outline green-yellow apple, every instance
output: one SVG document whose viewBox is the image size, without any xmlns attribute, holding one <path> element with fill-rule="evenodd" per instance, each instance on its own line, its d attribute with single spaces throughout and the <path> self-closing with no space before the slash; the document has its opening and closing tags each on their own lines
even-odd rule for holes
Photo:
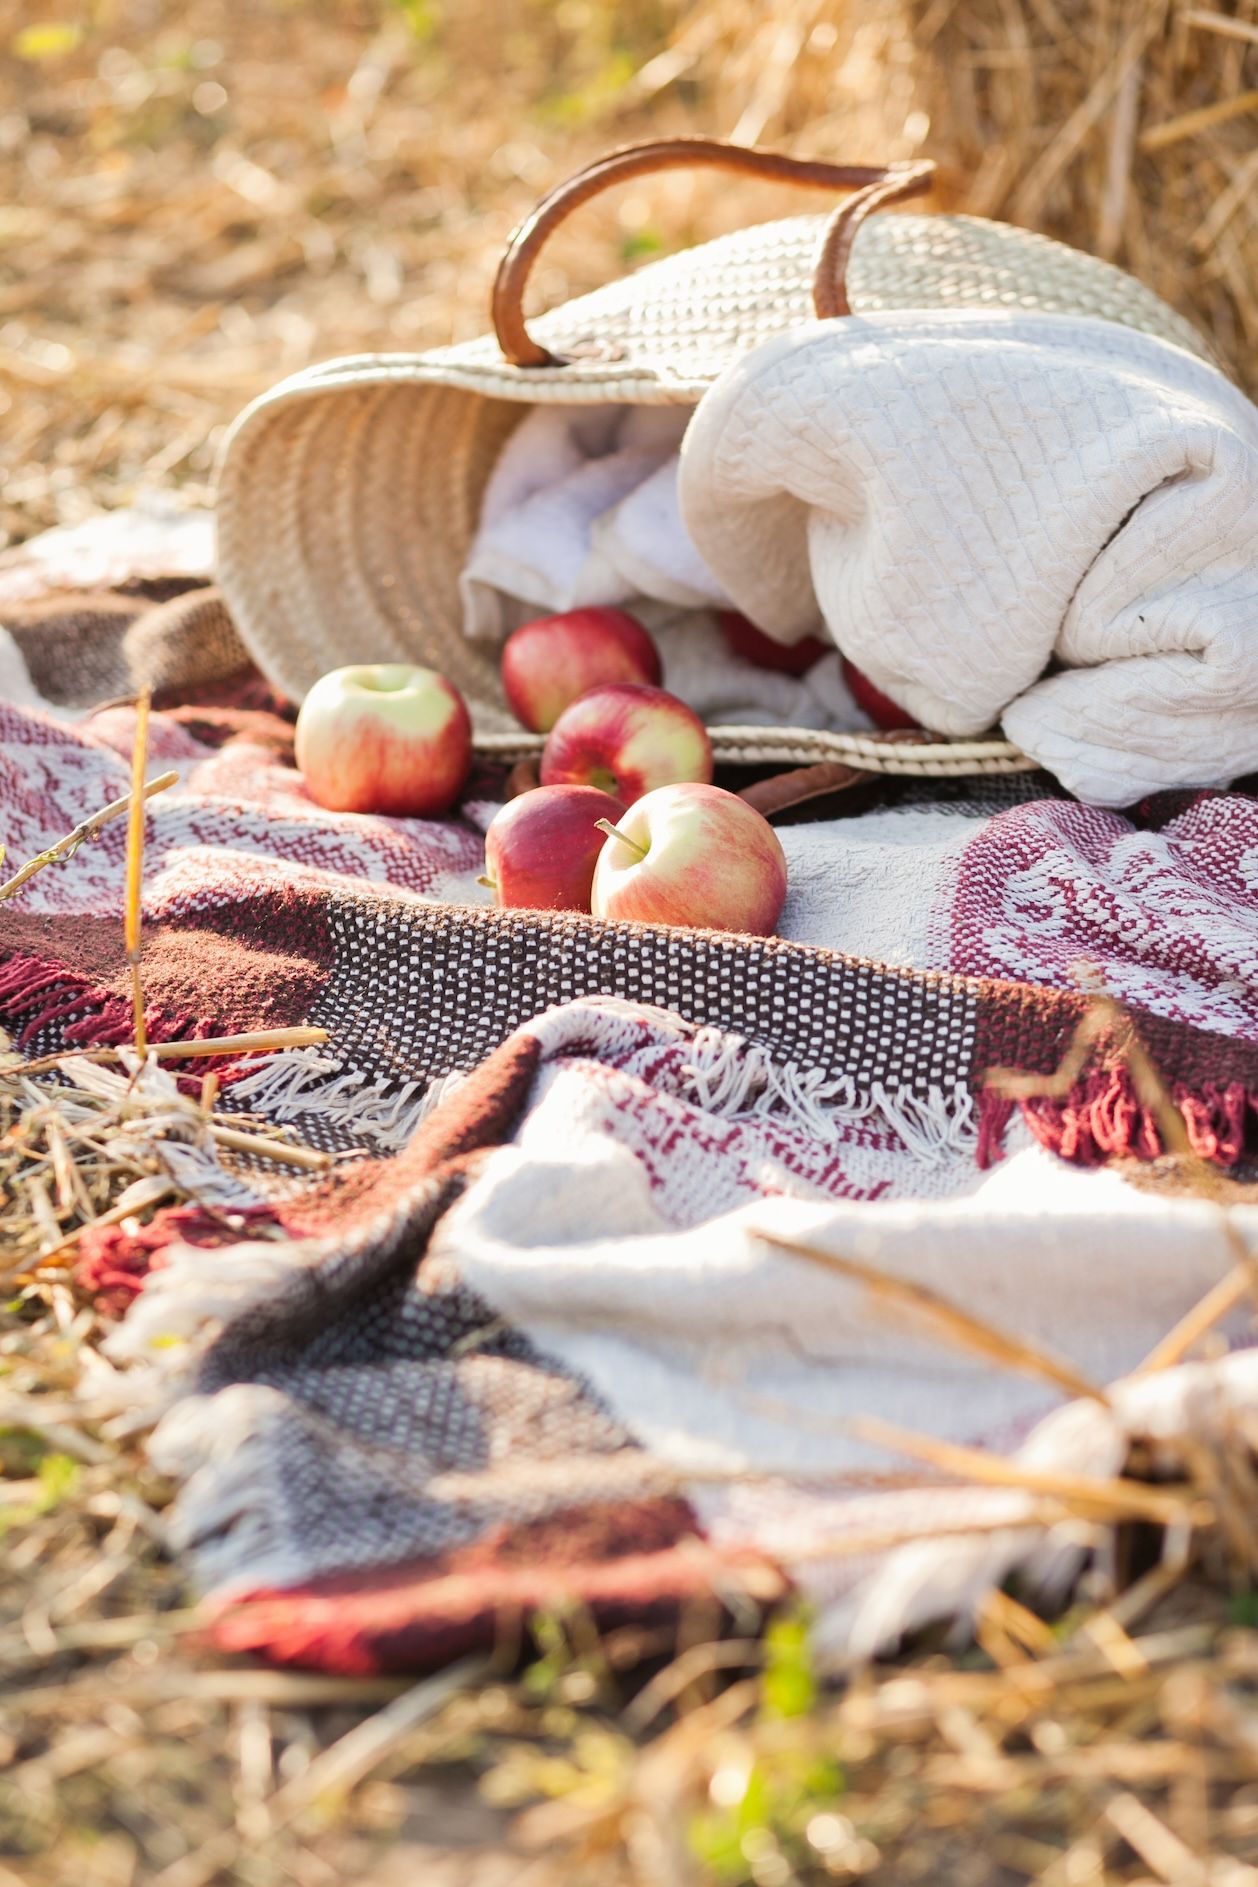
<svg viewBox="0 0 1258 1887">
<path fill-rule="evenodd" d="M 608 683 L 631 682 L 658 685 L 662 675 L 659 652 L 645 628 L 629 613 L 613 607 L 585 607 L 530 621 L 513 632 L 504 646 L 500 664 L 504 689 L 510 708 L 524 726 L 534 732 L 549 732 L 564 709 L 591 689 Z"/>
<path fill-rule="evenodd" d="M 540 776 L 543 784 L 585 784 L 594 786 L 628 805 L 659 786 L 685 781 L 710 782 L 713 768 L 711 745 L 703 723 L 690 707 L 662 689 L 638 684 L 614 684 L 593 689 L 565 710 L 549 734 L 541 759 Z"/>
<path fill-rule="evenodd" d="M 312 797 L 328 809 L 400 816 L 433 816 L 448 811 L 466 782 L 471 762 L 471 721 L 463 698 L 454 686 L 434 670 L 406 664 L 365 664 L 333 670 L 316 681 L 301 706 L 296 729 L 296 759 Z"/>
<path fill-rule="evenodd" d="M 575 784 L 536 787 L 507 802 L 493 818 L 485 836 L 486 872 L 481 882 L 488 884 L 499 907 L 590 911 L 591 883 L 596 861 L 605 842 L 599 820 L 615 821 L 625 810 L 619 802 L 594 788 Z"/>
<path fill-rule="evenodd" d="M 760 935 L 773 934 L 787 893 L 787 866 L 778 836 L 761 814 L 740 797 L 710 784 L 692 783 L 663 786 L 638 799 L 619 819 L 606 825 L 607 839 L 595 866 L 590 905 L 595 917 L 658 924 L 680 924 Z"/>
</svg>

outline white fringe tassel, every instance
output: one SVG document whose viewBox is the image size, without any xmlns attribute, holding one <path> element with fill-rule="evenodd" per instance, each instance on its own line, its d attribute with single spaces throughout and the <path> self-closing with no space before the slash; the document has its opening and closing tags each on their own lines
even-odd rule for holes
<svg viewBox="0 0 1258 1887">
<path fill-rule="evenodd" d="M 296 1584 L 318 1569 L 288 1541 L 282 1546 L 277 1516 L 282 1509 L 282 1488 L 276 1484 L 282 1461 L 274 1442 L 274 1428 L 292 1418 L 283 1394 L 264 1385 L 240 1383 L 209 1396 L 187 1396 L 168 1411 L 149 1440 L 148 1453 L 157 1470 L 182 1483 L 168 1520 L 170 1548 L 191 1555 L 200 1587 L 223 1599 L 234 1590 Z"/>
<path fill-rule="evenodd" d="M 426 1115 L 466 1077 L 459 1070 L 428 1082 L 409 1080 L 397 1088 L 386 1076 L 371 1077 L 314 1047 L 279 1052 L 268 1057 L 226 1091 L 232 1097 L 276 1124 L 313 1116 L 331 1126 L 344 1128 L 382 1153 L 402 1151 Z"/>
<path fill-rule="evenodd" d="M 706 1111 L 725 1118 L 773 1118 L 784 1120 L 822 1140 L 831 1140 L 837 1127 L 864 1122 L 890 1130 L 918 1160 L 931 1165 L 973 1151 L 978 1139 L 973 1100 L 968 1087 L 959 1084 L 951 1093 L 932 1086 L 924 1098 L 906 1089 L 893 1097 L 881 1083 L 875 1083 L 862 1095 L 851 1075 L 828 1076 L 823 1070 L 775 1061 L 761 1046 L 716 1028 L 701 1028 L 694 1034 L 684 1069 L 688 1097 Z"/>
<path fill-rule="evenodd" d="M 169 1248 L 162 1267 L 148 1274 L 145 1287 L 121 1323 L 110 1332 L 101 1347 L 112 1362 L 159 1364 L 168 1372 L 181 1371 L 200 1340 L 251 1306 L 270 1299 L 296 1268 L 306 1266 L 324 1240 L 257 1240 L 208 1249 L 180 1243 Z"/>
</svg>

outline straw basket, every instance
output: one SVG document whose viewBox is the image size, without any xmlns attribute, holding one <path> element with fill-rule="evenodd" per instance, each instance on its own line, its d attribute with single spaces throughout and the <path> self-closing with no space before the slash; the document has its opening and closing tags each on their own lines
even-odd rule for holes
<svg viewBox="0 0 1258 1887">
<path fill-rule="evenodd" d="M 419 660 L 445 673 L 469 698 L 481 751 L 507 760 L 527 757 L 541 744 L 514 726 L 501 694 L 496 650 L 463 634 L 459 579 L 477 528 L 481 499 L 498 453 L 529 407 L 539 403 L 695 406 L 722 370 L 757 345 L 809 321 L 884 310 L 1004 307 L 1100 317 L 1151 333 L 1209 359 L 1209 349 L 1190 325 L 1127 273 L 1061 244 L 1007 224 L 971 217 L 871 213 L 930 188 L 930 162 L 875 168 L 838 166 L 691 138 L 614 151 L 551 194 L 512 237 L 494 285 L 493 335 L 422 355 L 349 356 L 300 372 L 258 399 L 239 417 L 226 443 L 217 496 L 219 579 L 245 642 L 272 683 L 297 700 L 324 671 L 353 660 Z M 704 164 L 853 194 L 830 216 L 801 216 L 743 230 L 669 258 L 526 323 L 521 309 L 525 283 L 543 243 L 566 214 L 609 185 L 667 166 Z M 795 728 L 712 728 L 717 759 L 804 765 L 834 759 L 871 771 L 936 775 L 1023 770 L 1031 764 L 1007 741 L 840 735 Z"/>
</svg>

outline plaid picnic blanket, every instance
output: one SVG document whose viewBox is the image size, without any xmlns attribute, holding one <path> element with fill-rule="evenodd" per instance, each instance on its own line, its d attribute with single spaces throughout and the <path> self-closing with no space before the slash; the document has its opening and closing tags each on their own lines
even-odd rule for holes
<svg viewBox="0 0 1258 1887">
<path fill-rule="evenodd" d="M 1016 1563 L 1064 1578 L 1096 1538 L 1033 1491 L 924 1458 L 910 1437 L 1000 1452 L 1061 1472 L 1113 1474 L 1138 1436 L 1217 1432 L 1256 1391 L 1250 1352 L 1134 1375 L 1159 1338 L 1230 1268 L 1253 1215 L 1178 1191 L 1162 1153 L 1160 1102 L 1132 1078 L 1133 1038 L 1179 1107 L 1195 1152 L 1241 1171 L 1258 1133 L 1258 800 L 1245 791 L 1165 795 L 1120 814 L 1076 805 L 1035 776 L 946 789 L 892 782 L 857 817 L 782 827 L 793 883 L 780 939 L 766 940 L 489 909 L 475 880 L 501 776 L 477 777 L 456 819 L 431 823 L 330 814 L 312 805 L 292 764 L 291 717 L 247 668 L 221 603 L 191 575 L 119 585 L 111 567 L 104 588 L 0 602 L 0 832 L 12 862 L 36 853 L 128 786 L 135 686 L 158 681 L 150 759 L 182 777 L 149 808 L 143 973 L 152 1041 L 308 1022 L 327 1027 L 329 1043 L 220 1066 L 221 1106 L 281 1124 L 336 1159 L 329 1173 L 280 1182 L 240 1161 L 248 1205 L 230 1214 L 189 1204 L 84 1236 L 78 1277 L 123 1316 L 110 1342 L 112 1396 L 153 1429 L 153 1457 L 179 1479 L 174 1532 L 220 1611 L 218 1643 L 345 1671 L 424 1667 L 491 1640 L 538 1608 L 582 1601 L 600 1621 L 667 1619 L 701 1595 L 739 1616 L 796 1588 L 819 1600 L 836 1650 L 871 1649 L 921 1620 L 963 1608 Z M 0 1023 L 24 1054 L 127 1041 L 132 1021 L 121 925 L 124 838 L 120 824 L 0 909 Z M 994 1069 L 1052 1077 L 1088 1009 L 1090 982 L 1124 1003 L 1058 1082 L 1020 1100 L 988 1079 Z M 1031 1366 L 960 1338 L 958 1316 L 1030 1345 Z"/>
</svg>

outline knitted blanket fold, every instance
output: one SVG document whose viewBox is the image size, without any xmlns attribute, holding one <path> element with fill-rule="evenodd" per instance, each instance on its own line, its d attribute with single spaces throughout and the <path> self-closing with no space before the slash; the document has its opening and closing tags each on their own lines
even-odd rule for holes
<svg viewBox="0 0 1258 1887">
<path fill-rule="evenodd" d="M 185 1207 L 83 1236 L 78 1278 L 118 1311 L 108 1395 L 153 1429 L 154 1458 L 180 1482 L 173 1533 L 218 1612 L 219 1644 L 346 1671 L 425 1667 L 511 1630 L 535 1609 L 578 1598 L 601 1620 L 670 1620 L 698 1592 L 740 1609 L 800 1588 L 819 1602 L 834 1653 L 871 1649 L 923 1618 L 964 1610 L 1014 1563 L 1063 1579 L 1094 1536 L 1034 1493 L 903 1454 L 913 1437 L 1016 1455 L 1025 1466 L 1100 1477 L 1120 1469 L 1134 1437 L 1191 1434 L 1206 1446 L 1254 1405 L 1252 1352 L 1139 1374 L 1155 1344 L 1232 1266 L 1257 1229 L 1248 1202 L 1229 1214 L 1185 1191 L 1163 1153 L 1164 1104 L 1131 1074 L 1136 1050 L 1153 1066 L 1201 1158 L 1235 1168 L 1258 1144 L 1258 800 L 1243 792 L 1162 795 L 1120 815 L 1049 797 L 1042 779 L 895 785 L 859 817 L 782 828 L 794 882 L 783 938 L 768 940 L 486 909 L 475 884 L 483 826 L 503 783 L 486 773 L 449 822 L 393 821 L 329 814 L 313 806 L 291 764 L 291 723 L 252 678 L 212 676 L 152 718 L 151 759 L 182 774 L 149 808 L 143 976 L 151 1040 L 313 1021 L 329 1029 L 328 1045 L 222 1066 L 220 1107 L 280 1124 L 336 1157 L 328 1174 L 274 1183 L 243 1155 L 231 1169 L 249 1203 L 226 1215 Z M 130 1000 L 120 917 L 125 844 L 118 826 L 0 908 L 0 1024 L 24 1055 L 129 1040 Z M 48 705 L 59 637 L 83 636 L 81 611 L 12 626 L 9 703 L 0 705 L 0 834 L 17 862 L 126 789 L 134 710 L 124 703 L 84 715 Z M 146 619 L 175 605 L 137 599 L 110 645 L 134 686 Z M 1078 1043 L 1090 980 L 1122 1003 Z M 1238 1311 L 1220 1334 L 1240 1346 L 1249 1320 Z M 1001 1332 L 1039 1363 L 1013 1367 Z"/>
<path fill-rule="evenodd" d="M 1258 529 L 1258 409 L 1218 371 L 1173 345 L 1108 322 L 1067 316 L 962 311 L 880 313 L 815 325 L 761 346 L 724 372 L 701 402 L 683 445 L 679 492 L 682 516 L 694 546 L 730 598 L 768 633 L 788 642 L 824 623 L 845 654 L 924 725 L 953 735 L 976 734 L 1000 719 L 1007 735 L 1081 799 L 1116 807 L 1157 788 L 1228 781 L 1258 765 L 1258 590 L 1252 549 Z"/>
</svg>

